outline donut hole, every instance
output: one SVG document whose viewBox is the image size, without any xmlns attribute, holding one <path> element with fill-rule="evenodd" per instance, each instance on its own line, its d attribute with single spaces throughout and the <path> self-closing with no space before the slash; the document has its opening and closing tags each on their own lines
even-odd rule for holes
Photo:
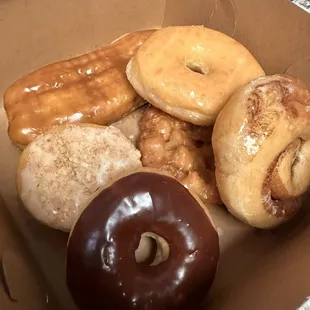
<svg viewBox="0 0 310 310">
<path fill-rule="evenodd" d="M 205 68 L 203 68 L 199 65 L 191 63 L 187 63 L 186 66 L 189 69 L 193 72 L 200 74 L 205 75 L 208 73 L 206 69 L 205 71 Z"/>
<path fill-rule="evenodd" d="M 145 264 L 149 266 L 154 266 L 158 265 L 168 259 L 170 252 L 170 248 L 168 242 L 162 237 L 154 233 L 150 232 L 146 232 L 141 235 L 139 244 L 135 252 L 135 259 L 138 264 Z"/>
</svg>

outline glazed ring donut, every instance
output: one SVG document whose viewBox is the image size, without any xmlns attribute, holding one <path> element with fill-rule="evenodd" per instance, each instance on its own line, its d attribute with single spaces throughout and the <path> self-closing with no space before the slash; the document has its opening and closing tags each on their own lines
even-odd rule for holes
<svg viewBox="0 0 310 310">
<path fill-rule="evenodd" d="M 187 188 L 197 195 L 203 202 L 220 204 L 221 201 L 216 184 L 214 168 L 214 160 L 211 140 L 212 128 L 196 126 L 190 123 L 179 120 L 154 107 L 149 107 L 144 114 L 139 122 L 140 132 L 138 147 L 141 153 L 141 159 L 143 167 L 150 167 L 169 172 L 173 176 Z"/>
<path fill-rule="evenodd" d="M 180 119 L 198 125 L 213 125 L 218 114 L 224 105 L 235 91 L 257 77 L 264 75 L 264 71 L 247 49 L 235 40 L 222 33 L 200 26 L 175 26 L 161 29 L 153 33 L 138 50 L 127 65 L 127 76 L 130 82 L 140 96 L 156 107 Z"/>
<path fill-rule="evenodd" d="M 243 221 L 259 228 L 267 228 L 275 226 L 290 219 L 299 209 L 304 196 L 309 187 L 310 179 L 310 93 L 301 82 L 289 76 L 275 75 L 258 78 L 237 92 L 230 100 L 220 113 L 215 123 L 212 140 L 214 150 L 216 169 L 216 178 L 221 197 L 230 212 Z"/>
<path fill-rule="evenodd" d="M 200 203 L 192 196 L 188 190 L 172 177 L 152 172 L 140 171 L 121 178 L 100 192 L 84 210 L 71 231 L 67 247 L 66 276 L 68 287 L 79 309 L 84 310 L 115 309 L 119 310 L 140 309 L 156 310 L 161 309 L 177 310 L 200 309 L 216 273 L 219 255 L 219 241 L 217 233 L 210 219 Z M 142 235 L 156 239 L 157 249 L 153 262 L 149 264 L 136 262 L 135 253 Z"/>
<path fill-rule="evenodd" d="M 107 127 L 89 124 L 74 124 L 58 126 L 42 134 L 28 145 L 21 156 L 18 169 L 17 182 L 18 192 L 25 207 L 36 219 L 52 228 L 67 231 L 71 229 L 73 223 L 88 199 L 92 197 L 98 188 L 105 185 L 124 171 L 141 168 L 140 153 L 120 130 L 111 126 Z"/>
</svg>

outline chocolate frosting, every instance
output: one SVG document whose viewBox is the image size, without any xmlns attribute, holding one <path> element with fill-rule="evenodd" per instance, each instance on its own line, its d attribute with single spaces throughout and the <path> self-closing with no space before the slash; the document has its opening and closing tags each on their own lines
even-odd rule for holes
<svg viewBox="0 0 310 310">
<path fill-rule="evenodd" d="M 190 192 L 173 178 L 155 173 L 145 172 L 138 172 L 119 180 L 104 190 L 92 201 L 79 218 L 72 232 L 68 243 L 67 254 L 67 284 L 76 303 L 80 309 L 107 309 L 112 310 L 145 309 L 149 310 L 196 309 L 201 306 L 213 281 L 217 267 L 219 255 L 219 242 L 217 233 L 204 210 Z M 168 242 L 170 249 L 169 259 L 153 267 L 146 264 L 138 264 L 135 259 L 135 251 L 139 244 L 140 238 L 144 232 L 152 232 L 162 237 Z"/>
</svg>

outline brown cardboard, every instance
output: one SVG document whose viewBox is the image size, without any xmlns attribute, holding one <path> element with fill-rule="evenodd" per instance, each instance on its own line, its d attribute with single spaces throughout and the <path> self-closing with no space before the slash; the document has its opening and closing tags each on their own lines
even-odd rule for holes
<svg viewBox="0 0 310 310">
<path fill-rule="evenodd" d="M 59 1 L 0 0 L 0 40 L 2 44 L 0 62 L 0 94 L 19 77 L 43 65 L 87 52 L 112 40 L 123 34 L 134 30 L 181 24 L 204 24 L 234 37 L 246 46 L 257 58 L 267 73 L 282 73 L 287 71 L 302 78 L 310 85 L 310 15 L 287 0 L 177 0 L 85 1 L 77 0 Z M 221 259 L 217 276 L 208 300 L 207 309 L 284 309 L 296 309 L 310 293 L 309 264 L 310 252 L 308 252 L 310 213 L 304 210 L 291 223 L 272 231 L 261 231 L 253 229 L 237 221 L 221 207 L 215 206 L 211 211 L 214 217 L 221 243 Z M 64 282 L 64 263 L 67 235 L 44 227 L 33 219 L 24 209 L 17 198 L 15 184 L 15 172 L 20 151 L 13 146 L 6 135 L 7 123 L 4 111 L 0 106 L 0 191 L 4 199 L 8 212 L 0 201 L 0 258 L 4 261 L 12 296 L 17 302 L 10 301 L 0 281 L 0 308 L 8 310 L 23 309 L 75 309 Z M 140 110 L 118 124 L 123 131 L 134 139 L 137 133 L 136 120 L 139 116 Z M 45 290 L 49 296 L 49 303 L 44 302 Z"/>
<path fill-rule="evenodd" d="M 37 310 L 47 310 L 56 309 L 57 305 L 51 291 L 47 290 L 47 283 L 45 283 L 40 270 L 23 243 L 24 241 L 20 235 L 5 206 L 2 198 L 0 196 L 0 283 L 0 303 L 1 309 L 16 310 L 22 309 Z"/>
</svg>

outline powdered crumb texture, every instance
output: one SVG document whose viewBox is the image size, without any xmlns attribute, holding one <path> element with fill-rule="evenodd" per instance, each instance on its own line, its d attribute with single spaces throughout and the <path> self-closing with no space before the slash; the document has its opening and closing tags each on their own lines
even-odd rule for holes
<svg viewBox="0 0 310 310">
<path fill-rule="evenodd" d="M 40 221 L 53 228 L 68 231 L 72 226 L 77 215 L 86 202 L 99 188 L 112 180 L 125 171 L 141 167 L 140 153 L 123 133 L 115 127 L 93 127 L 70 125 L 60 130 L 52 131 L 43 134 L 28 146 L 28 156 L 24 159 L 26 163 L 21 173 L 21 198 L 27 209 Z"/>
</svg>

